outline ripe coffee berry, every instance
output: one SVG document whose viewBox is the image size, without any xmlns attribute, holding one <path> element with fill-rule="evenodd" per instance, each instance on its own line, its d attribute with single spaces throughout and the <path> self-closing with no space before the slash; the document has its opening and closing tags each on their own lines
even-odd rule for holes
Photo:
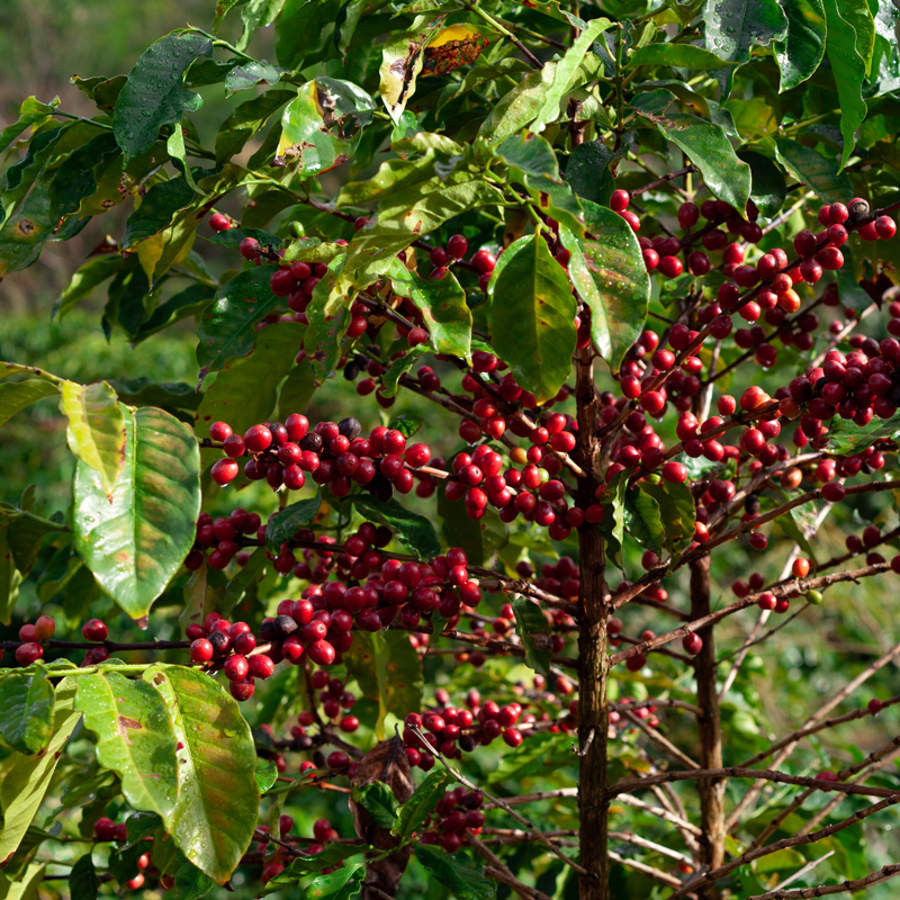
<svg viewBox="0 0 900 900">
<path fill-rule="evenodd" d="M 100 619 L 94 618 L 89 620 L 82 626 L 81 633 L 85 640 L 101 642 L 106 640 L 108 636 L 108 626 Z"/>
</svg>

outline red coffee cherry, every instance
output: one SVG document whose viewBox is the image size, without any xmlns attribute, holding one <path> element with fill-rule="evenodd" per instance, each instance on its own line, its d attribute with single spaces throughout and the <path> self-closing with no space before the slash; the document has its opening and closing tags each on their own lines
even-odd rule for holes
<svg viewBox="0 0 900 900">
<path fill-rule="evenodd" d="M 225 486 L 232 482 L 237 476 L 240 470 L 237 462 L 229 458 L 223 458 L 214 463 L 210 471 L 213 481 L 220 486 Z"/>
<path fill-rule="evenodd" d="M 81 630 L 82 635 L 85 640 L 101 642 L 106 640 L 108 636 L 108 627 L 101 619 L 93 618 L 84 623 Z"/>
<path fill-rule="evenodd" d="M 231 228 L 231 221 L 226 215 L 217 212 L 212 214 L 208 219 L 208 223 L 214 232 L 221 232 Z"/>
<path fill-rule="evenodd" d="M 208 662 L 214 657 L 214 648 L 212 643 L 206 638 L 198 638 L 191 643 L 190 648 L 190 657 L 192 662 L 196 664 L 203 664 Z"/>
</svg>

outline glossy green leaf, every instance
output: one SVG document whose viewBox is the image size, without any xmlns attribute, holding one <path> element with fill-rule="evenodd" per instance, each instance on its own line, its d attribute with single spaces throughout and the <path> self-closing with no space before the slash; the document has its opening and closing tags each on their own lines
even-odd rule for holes
<svg viewBox="0 0 900 900">
<path fill-rule="evenodd" d="M 322 503 L 318 490 L 314 497 L 298 501 L 283 508 L 270 518 L 266 527 L 266 545 L 272 550 L 276 552 L 280 549 L 282 543 L 290 540 L 300 530 L 308 525 L 318 513 Z"/>
<path fill-rule="evenodd" d="M 417 513 L 410 512 L 395 500 L 381 501 L 364 494 L 352 495 L 352 503 L 357 510 L 371 520 L 388 526 L 394 531 L 398 539 L 421 559 L 431 559 L 440 554 L 441 547 L 430 519 Z"/>
<path fill-rule="evenodd" d="M 199 57 L 211 55 L 212 45 L 210 40 L 199 35 L 173 32 L 153 44 L 143 53 L 129 73 L 127 82 L 118 95 L 113 113 L 113 131 L 117 141 L 129 160 L 155 143 L 161 125 L 179 121 L 184 111 L 199 108 L 199 96 L 184 88 L 184 73 L 191 63 Z"/>
<path fill-rule="evenodd" d="M 0 741 L 21 754 L 35 754 L 46 746 L 52 734 L 55 700 L 53 687 L 40 668 L 35 667 L 21 671 L 14 670 L 0 678 Z"/>
<path fill-rule="evenodd" d="M 781 0 L 788 23 L 787 37 L 775 43 L 775 57 L 781 73 L 780 84 L 780 91 L 785 91 L 795 87 L 810 78 L 814 73 L 823 59 L 825 51 L 826 25 L 825 7 L 822 0 Z"/>
<path fill-rule="evenodd" d="M 200 506 L 199 447 L 190 428 L 162 410 L 147 406 L 134 412 L 123 407 L 126 430 L 125 459 L 110 493 L 103 487 L 98 473 L 79 460 L 75 472 L 73 518 L 77 549 L 102 588 L 133 618 L 143 617 L 177 571 L 193 544 Z"/>
<path fill-rule="evenodd" d="M 835 160 L 822 155 L 815 150 L 791 139 L 781 138 L 776 141 L 776 158 L 792 175 L 815 191 L 824 202 L 845 202 L 854 195 L 852 184 L 846 174 L 838 174 L 838 168 Z"/>
<path fill-rule="evenodd" d="M 844 141 L 838 171 L 844 168 L 855 147 L 857 132 L 867 113 L 867 105 L 861 92 L 871 59 L 874 24 L 866 4 L 858 4 L 853 0 L 825 0 L 825 12 L 827 23 L 826 53 L 832 70 L 840 104 L 840 130 Z"/>
<path fill-rule="evenodd" d="M 492 142 L 500 142 L 530 125 L 538 115 L 544 104 L 545 99 L 551 90 L 556 76 L 557 62 L 549 61 L 544 64 L 540 71 L 530 73 L 526 76 L 495 103 L 479 129 L 479 134 Z"/>
<path fill-rule="evenodd" d="M 895 413 L 891 418 L 885 419 L 875 418 L 865 426 L 858 425 L 852 420 L 835 417 L 829 429 L 829 435 L 828 450 L 836 454 L 849 455 L 859 452 L 879 439 L 900 437 L 900 413 Z"/>
<path fill-rule="evenodd" d="M 279 322 L 267 326 L 258 332 L 256 349 L 249 357 L 229 362 L 220 370 L 212 384 L 206 391 L 198 409 L 197 420 L 203 430 L 211 421 L 226 420 L 236 432 L 241 433 L 253 424 L 267 420 L 275 406 L 278 386 L 291 366 L 302 344 L 304 327 L 294 322 Z"/>
<path fill-rule="evenodd" d="M 525 651 L 525 661 L 532 669 L 544 673 L 549 671 L 552 654 L 550 643 L 549 626 L 539 606 L 527 598 L 519 596 L 513 600 L 513 609 L 518 633 Z"/>
<path fill-rule="evenodd" d="M 0 623 L 6 625 L 10 624 L 14 605 L 18 595 L 18 588 L 22 578 L 16 567 L 9 543 L 10 524 L 9 520 L 0 518 Z"/>
<path fill-rule="evenodd" d="M 321 51 L 333 30 L 344 0 L 318 0 L 314 3 L 307 0 L 286 0 L 282 13 L 275 25 L 277 40 L 276 51 L 278 63 L 288 69 L 300 69 L 305 59 Z"/>
<path fill-rule="evenodd" d="M 648 482 L 640 484 L 640 489 L 655 500 L 660 512 L 663 528 L 663 543 L 670 554 L 674 555 L 687 547 L 694 538 L 696 513 L 693 497 L 689 488 L 685 485 L 662 481 L 656 484 Z"/>
<path fill-rule="evenodd" d="M 85 726 L 97 735 L 96 756 L 102 766 L 117 773 L 121 780 L 123 794 L 130 805 L 136 809 L 155 813 L 165 822 L 169 821 L 177 800 L 175 734 L 170 723 L 167 707 L 159 693 L 147 682 L 108 670 L 77 679 L 76 709 L 83 713 Z"/>
<path fill-rule="evenodd" d="M 594 345 L 611 367 L 617 369 L 624 354 L 641 332 L 647 313 L 650 295 L 650 281 L 636 237 L 628 224 L 613 211 L 585 200 L 583 204 L 588 233 L 581 241 L 565 226 L 560 226 L 560 237 L 564 246 L 571 254 L 568 271 L 573 284 L 581 297 L 591 311 L 591 334 Z"/>
<path fill-rule="evenodd" d="M 254 774 L 257 759 L 251 731 L 236 702 L 221 685 L 200 670 L 186 667 L 153 665 L 144 674 L 144 679 L 162 696 L 176 741 L 177 802 L 166 824 L 167 831 L 190 862 L 219 884 L 227 880 L 249 846 L 257 821 L 259 794 Z"/>
<path fill-rule="evenodd" d="M 353 801 L 365 809 L 376 825 L 389 829 L 393 827 L 397 819 L 397 802 L 390 788 L 387 784 L 378 781 L 365 785 L 353 787 L 351 796 Z M 401 748 L 400 753 L 406 752 Z"/>
<path fill-rule="evenodd" d="M 751 175 L 749 166 L 738 158 L 731 143 L 722 127 L 694 116 L 678 113 L 661 115 L 637 105 L 637 112 L 654 123 L 665 139 L 673 143 L 686 154 L 701 172 L 705 184 L 715 196 L 733 205 L 737 210 L 742 211 L 750 194 Z"/>
<path fill-rule="evenodd" d="M 614 188 L 614 180 L 609 168 L 610 163 L 618 156 L 601 141 L 584 142 L 575 148 L 570 155 L 565 170 L 565 180 L 577 195 L 598 204 L 606 205 Z"/>
<path fill-rule="evenodd" d="M 554 396 L 569 375 L 575 344 L 575 303 L 565 271 L 553 257 L 543 239 L 534 234 L 519 239 L 508 247 L 499 258 L 488 285 L 489 308 L 488 319 L 492 345 L 500 357 L 506 361 L 521 387 L 535 394 L 539 403 Z"/>
<path fill-rule="evenodd" d="M 441 280 L 425 279 L 411 271 L 399 259 L 393 259 L 386 273 L 398 295 L 409 298 L 422 314 L 425 326 L 429 333 L 429 344 L 436 352 L 454 355 L 469 360 L 471 349 L 472 313 L 466 303 L 466 294 L 453 273 L 449 272 Z"/>
<path fill-rule="evenodd" d="M 625 496 L 625 529 L 641 547 L 663 554 L 663 524 L 659 504 L 649 493 L 636 486 L 627 490 Z"/>
<path fill-rule="evenodd" d="M 273 294 L 269 286 L 269 279 L 277 267 L 273 264 L 245 269 L 218 289 L 214 303 L 200 318 L 198 336 L 197 358 L 200 365 L 212 370 L 219 370 L 231 359 L 248 355 L 255 345 L 257 334 L 254 325 L 283 300 Z"/>
<path fill-rule="evenodd" d="M 368 93 L 351 82 L 321 76 L 298 87 L 297 96 L 284 108 L 281 119 L 282 131 L 275 156 L 301 175 L 310 176 L 326 171 L 348 160 L 353 151 L 359 133 L 372 119 L 374 103 Z"/>
<path fill-rule="evenodd" d="M 106 381 L 85 385 L 65 380 L 61 385 L 60 410 L 67 418 L 67 441 L 70 451 L 81 461 L 99 474 L 102 486 L 107 493 L 111 491 L 124 462 L 125 440 L 125 416 L 114 391 Z"/>
<path fill-rule="evenodd" d="M 68 880 L 69 888 L 72 898 L 76 897 L 80 900 L 96 900 L 99 892 L 100 882 L 94 866 L 91 853 L 89 852 L 78 859 L 72 867 Z"/>
<path fill-rule="evenodd" d="M 436 881 L 446 887 L 461 900 L 490 900 L 496 896 L 497 885 L 495 881 L 487 878 L 481 868 L 476 869 L 461 857 L 449 854 L 439 848 L 419 843 L 415 849 L 416 858 Z"/>
<path fill-rule="evenodd" d="M 763 216 L 770 217 L 775 215 L 782 207 L 786 194 L 786 184 L 783 171 L 767 157 L 752 151 L 742 151 L 737 155 L 751 167 L 752 199 Z"/>
<path fill-rule="evenodd" d="M 57 385 L 47 379 L 30 378 L 19 381 L 0 381 L 0 426 L 19 412 L 41 399 L 59 391 Z"/>
<path fill-rule="evenodd" d="M 720 57 L 706 49 L 692 44 L 670 42 L 662 44 L 653 44 L 639 48 L 631 54 L 629 61 L 634 66 L 644 65 L 649 66 L 666 66 L 676 68 L 714 70 L 726 67 L 734 63 Z"/>
<path fill-rule="evenodd" d="M 453 779 L 447 771 L 441 768 L 432 771 L 419 786 L 407 802 L 400 807 L 396 823 L 392 829 L 392 833 L 399 838 L 401 842 L 407 841 L 422 825 L 427 817 L 431 813 Z"/>
<path fill-rule="evenodd" d="M 241 15 L 243 26 L 241 35 L 236 45 L 239 50 L 245 50 L 256 31 L 261 28 L 269 25 L 275 20 L 285 4 L 285 0 L 247 0 L 241 11 Z"/>
<path fill-rule="evenodd" d="M 26 755 L 15 752 L 0 761 L 0 813 L 2 817 L 3 827 L 0 831 L 0 863 L 6 861 L 17 849 L 40 806 L 49 787 L 63 749 L 81 716 L 74 708 L 75 678 L 65 678 L 56 686 L 52 734 L 44 752 L 39 755 Z"/>
<path fill-rule="evenodd" d="M 351 865 L 346 865 L 331 873 L 319 875 L 310 880 L 305 889 L 304 896 L 314 900 L 350 900 L 361 895 L 366 868 L 362 862 Z"/>
<path fill-rule="evenodd" d="M 787 18 L 778 0 L 706 0 L 702 16 L 705 26 L 705 43 L 707 49 L 722 59 L 734 62 L 744 62 L 749 58 L 752 47 L 759 45 L 766 46 L 785 37 L 788 25 Z"/>
</svg>

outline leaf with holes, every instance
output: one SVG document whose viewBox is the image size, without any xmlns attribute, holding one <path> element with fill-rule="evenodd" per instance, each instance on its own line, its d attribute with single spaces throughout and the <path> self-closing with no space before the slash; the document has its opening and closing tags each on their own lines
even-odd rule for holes
<svg viewBox="0 0 900 900">
<path fill-rule="evenodd" d="M 203 672 L 188 667 L 155 665 L 146 670 L 143 677 L 163 699 L 176 743 L 177 792 L 175 805 L 166 823 L 166 830 L 190 862 L 219 884 L 224 883 L 232 873 L 250 844 L 257 820 L 259 793 L 255 778 L 257 756 L 250 728 L 234 700 L 223 687 Z"/>
<path fill-rule="evenodd" d="M 126 431 L 124 463 L 109 493 L 103 486 L 98 472 L 79 460 L 75 472 L 73 521 L 76 548 L 102 588 L 133 618 L 143 617 L 177 571 L 194 542 L 200 503 L 200 461 L 198 444 L 190 428 L 159 408 L 145 407 L 134 412 L 122 406 Z"/>
</svg>

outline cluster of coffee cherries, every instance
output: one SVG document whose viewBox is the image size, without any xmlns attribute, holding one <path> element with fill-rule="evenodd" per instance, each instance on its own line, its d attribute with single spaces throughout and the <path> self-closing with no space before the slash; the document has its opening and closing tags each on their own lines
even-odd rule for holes
<svg viewBox="0 0 900 900">
<path fill-rule="evenodd" d="M 485 823 L 485 815 L 482 809 L 484 798 L 481 792 L 460 786 L 443 794 L 436 805 L 434 813 L 429 815 L 424 822 L 424 830 L 421 836 L 422 843 L 439 845 L 447 852 L 454 853 L 466 843 L 470 835 L 475 836 L 480 834 Z"/>
<path fill-rule="evenodd" d="M 19 629 L 18 635 L 21 642 L 15 649 L 14 654 L 16 662 L 23 666 L 27 666 L 42 658 L 44 651 L 44 644 L 52 638 L 55 632 L 56 626 L 55 620 L 50 615 L 41 615 L 32 623 L 25 623 Z"/>
<path fill-rule="evenodd" d="M 295 827 L 295 822 L 292 816 L 285 814 L 279 815 L 278 832 L 279 844 L 269 840 L 270 830 L 269 825 L 260 825 L 257 830 L 263 834 L 254 849 L 264 861 L 261 877 L 263 886 L 283 872 L 287 864 L 295 857 L 293 852 L 302 847 L 302 853 L 311 856 L 320 854 L 328 843 L 340 837 L 328 819 L 320 818 L 313 823 L 313 841 L 302 840 L 293 834 Z M 323 874 L 331 873 L 337 867 L 328 867 L 322 870 Z"/>
<path fill-rule="evenodd" d="M 355 695 L 347 689 L 343 679 L 335 677 L 326 669 L 317 669 L 309 674 L 309 684 L 313 691 L 319 691 L 318 699 L 322 717 L 339 727 L 340 731 L 350 734 L 359 728 L 359 718 L 349 713 L 356 701 Z M 291 737 L 297 739 L 306 736 L 308 728 L 317 722 L 317 713 L 312 710 L 301 710 L 297 717 L 297 724 L 291 727 Z"/>
<path fill-rule="evenodd" d="M 469 690 L 464 706 L 452 706 L 447 691 L 439 688 L 436 694 L 437 706 L 420 713 L 411 713 L 406 716 L 402 738 L 410 765 L 430 771 L 435 761 L 429 746 L 447 758 L 459 758 L 463 752 L 471 752 L 478 746 L 487 746 L 500 737 L 510 747 L 515 748 L 521 745 L 524 734 L 537 720 L 534 714 L 524 712 L 522 704 L 515 700 L 501 706 L 493 700 L 483 702 L 478 690 Z"/>
<path fill-rule="evenodd" d="M 231 483 L 241 471 L 248 480 L 265 480 L 275 491 L 283 486 L 290 490 L 301 490 L 309 476 L 318 485 L 327 485 L 333 495 L 339 498 L 347 496 L 355 485 L 365 488 L 380 500 L 389 500 L 394 490 L 404 495 L 413 489 L 416 469 L 429 464 L 432 452 L 426 443 L 409 444 L 401 431 L 379 425 L 363 438 L 361 425 L 355 417 L 346 417 L 339 422 L 321 421 L 312 428 L 305 414 L 295 413 L 288 416 L 284 422 L 262 423 L 251 426 L 241 435 L 235 434 L 228 422 L 216 421 L 210 427 L 211 445 L 221 449 L 226 455 L 211 466 L 211 476 L 220 487 Z M 238 460 L 246 457 L 243 467 L 239 467 Z"/>
</svg>

